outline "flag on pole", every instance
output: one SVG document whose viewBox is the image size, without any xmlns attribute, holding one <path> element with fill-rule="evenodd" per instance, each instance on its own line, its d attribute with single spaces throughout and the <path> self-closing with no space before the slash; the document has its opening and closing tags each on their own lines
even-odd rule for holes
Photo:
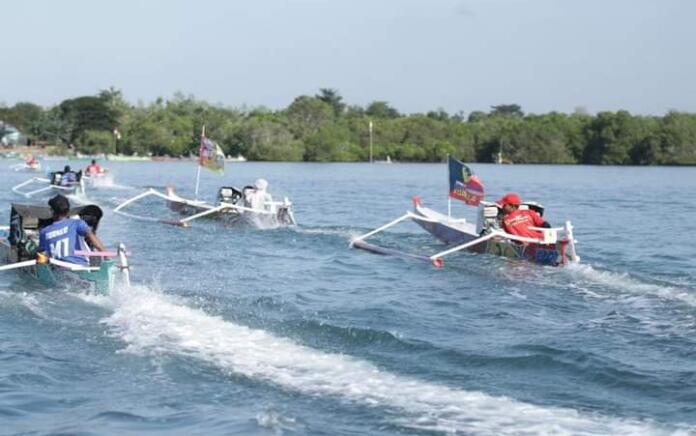
<svg viewBox="0 0 696 436">
<path fill-rule="evenodd" d="M 208 169 L 214 172 L 224 172 L 224 153 L 218 144 L 202 135 L 199 150 L 199 165 Z"/>
<path fill-rule="evenodd" d="M 471 206 L 477 206 L 484 197 L 484 186 L 478 177 L 472 174 L 471 170 L 465 164 L 448 155 L 449 177 L 449 197 L 460 200 Z"/>
</svg>

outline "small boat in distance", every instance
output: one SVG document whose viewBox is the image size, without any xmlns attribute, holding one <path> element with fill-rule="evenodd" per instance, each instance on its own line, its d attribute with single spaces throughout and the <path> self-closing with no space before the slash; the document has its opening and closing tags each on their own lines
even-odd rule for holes
<svg viewBox="0 0 696 436">
<path fill-rule="evenodd" d="M 32 172 L 37 172 L 41 171 L 41 164 L 32 154 L 26 158 L 24 162 L 16 164 L 10 167 L 15 171 Z"/>
<path fill-rule="evenodd" d="M 89 259 L 90 263 L 84 266 L 47 257 L 37 253 L 40 229 L 52 223 L 53 213 L 49 207 L 20 204 L 11 204 L 10 226 L 0 226 L 0 260 L 4 265 L 0 266 L 0 272 L 16 268 L 27 277 L 49 288 L 69 288 L 95 294 L 109 294 L 117 284 L 130 285 L 127 254 L 123 244 L 119 244 L 116 252 L 91 252 L 87 244 L 83 244 L 83 250 L 74 252 Z M 70 215 L 84 220 L 96 234 L 103 213 L 97 205 L 85 205 L 71 208 Z M 117 257 L 118 261 L 112 260 Z"/>
<path fill-rule="evenodd" d="M 239 154 L 236 157 L 228 156 L 225 158 L 225 161 L 232 162 L 246 162 L 247 160 L 243 155 Z"/>
<path fill-rule="evenodd" d="M 387 155 L 385 160 L 375 160 L 374 163 L 383 164 L 391 164 L 393 163 L 389 155 Z"/>
</svg>

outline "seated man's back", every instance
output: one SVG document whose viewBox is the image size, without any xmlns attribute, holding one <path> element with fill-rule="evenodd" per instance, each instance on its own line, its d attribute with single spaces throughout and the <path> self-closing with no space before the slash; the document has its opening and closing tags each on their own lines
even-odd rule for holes
<svg viewBox="0 0 696 436">
<path fill-rule="evenodd" d="M 76 264 L 87 265 L 89 261 L 84 257 L 74 255 L 75 251 L 83 248 L 82 238 L 86 236 L 89 230 L 87 223 L 81 219 L 75 219 L 65 218 L 41 229 L 39 241 L 39 251 L 43 251 L 52 258 L 53 258 Z"/>
<path fill-rule="evenodd" d="M 73 172 L 64 172 L 60 180 L 61 187 L 62 186 L 71 186 L 77 182 L 77 177 L 75 173 Z"/>
</svg>

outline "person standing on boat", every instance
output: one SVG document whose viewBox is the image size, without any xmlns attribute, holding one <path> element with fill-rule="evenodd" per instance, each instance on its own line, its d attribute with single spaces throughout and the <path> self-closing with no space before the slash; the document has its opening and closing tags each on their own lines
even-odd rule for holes
<svg viewBox="0 0 696 436">
<path fill-rule="evenodd" d="M 58 195 L 50 199 L 48 203 L 53 213 L 53 223 L 40 230 L 38 251 L 44 253 L 52 258 L 81 265 L 89 265 L 88 258 L 75 255 L 76 250 L 85 249 L 83 238 L 93 247 L 100 251 L 106 251 L 105 247 L 84 220 L 69 218 L 70 205 L 68 199 L 62 195 Z"/>
<path fill-rule="evenodd" d="M 60 185 L 63 186 L 72 186 L 77 183 L 77 175 L 72 171 L 70 166 L 66 165 L 64 168 L 63 173 L 60 179 Z"/>
<path fill-rule="evenodd" d="M 502 219 L 502 225 L 505 232 L 513 235 L 536 239 L 542 239 L 543 235 L 540 231 L 529 228 L 532 227 L 551 227 L 536 211 L 525 209 L 518 209 L 522 202 L 518 194 L 514 193 L 508 193 L 495 203 L 502 207 L 503 216 Z"/>
</svg>

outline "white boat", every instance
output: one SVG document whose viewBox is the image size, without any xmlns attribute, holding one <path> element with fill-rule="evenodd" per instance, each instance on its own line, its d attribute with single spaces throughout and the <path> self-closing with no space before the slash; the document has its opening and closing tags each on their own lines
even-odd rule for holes
<svg viewBox="0 0 696 436">
<path fill-rule="evenodd" d="M 133 156 L 118 154 L 119 155 L 113 154 L 106 154 L 106 160 L 111 161 L 124 161 L 128 162 L 141 161 L 150 161 L 153 159 L 149 156 L 145 156 L 131 155 Z"/>
<path fill-rule="evenodd" d="M 32 161 L 27 161 L 10 166 L 14 171 L 19 172 L 41 172 L 41 162 L 34 160 Z"/>
<path fill-rule="evenodd" d="M 398 256 L 419 259 L 431 262 L 438 267 L 443 264 L 443 257 L 465 250 L 478 253 L 492 254 L 511 258 L 520 259 L 543 265 L 560 266 L 578 262 L 580 259 L 576 252 L 572 225 L 570 221 L 566 221 L 563 227 L 549 228 L 531 227 L 541 235 L 538 239 L 519 236 L 507 233 L 501 227 L 501 208 L 498 204 L 483 201 L 483 187 L 477 179 L 473 180 L 471 173 L 465 165 L 455 159 L 450 158 L 450 198 L 464 199 L 469 204 L 478 205 L 476 222 L 470 222 L 464 218 L 453 218 L 450 213 L 443 214 L 422 205 L 422 201 L 417 197 L 413 198 L 414 210 L 374 230 L 353 239 L 350 246 L 377 254 Z M 433 254 L 417 254 L 379 246 L 366 242 L 367 238 L 409 219 L 413 221 L 440 241 L 455 246 Z M 542 216 L 545 209 L 539 203 L 525 202 L 520 207 L 534 210 Z"/>
<path fill-rule="evenodd" d="M 201 218 L 212 218 L 224 221 L 229 224 L 250 224 L 260 228 L 272 228 L 295 225 L 296 224 L 292 210 L 292 204 L 286 196 L 282 202 L 274 201 L 270 194 L 266 192 L 267 182 L 260 178 L 254 186 L 247 186 L 241 189 L 231 186 L 224 186 L 219 188 L 216 203 L 211 203 L 194 199 L 187 199 L 176 194 L 173 187 L 168 187 L 165 193 L 152 189 L 131 198 L 122 203 L 115 208 L 114 212 L 137 219 L 181 226 L 189 226 L 192 221 Z M 205 131 L 203 127 L 199 152 L 199 164 L 197 169 L 195 194 L 197 197 L 199 184 L 201 168 L 205 168 L 218 172 L 224 172 L 224 154 L 219 146 L 205 136 Z M 187 216 L 180 219 L 166 219 L 129 213 L 124 210 L 128 206 L 147 197 L 155 197 L 165 200 L 168 207 L 179 214 Z"/>
<path fill-rule="evenodd" d="M 57 194 L 70 195 L 80 195 L 84 196 L 85 192 L 85 185 L 83 176 L 81 171 L 74 172 L 76 178 L 75 182 L 66 183 L 62 182 L 64 171 L 57 171 L 49 173 L 48 178 L 42 177 L 34 177 L 11 188 L 12 191 L 27 198 L 31 198 L 40 195 L 53 195 Z M 34 188 L 30 188 L 32 185 Z M 35 186 L 41 186 L 38 188 Z"/>
<path fill-rule="evenodd" d="M 225 161 L 230 162 L 246 162 L 247 160 L 243 155 L 239 154 L 236 157 L 228 156 L 225 158 Z"/>
<path fill-rule="evenodd" d="M 224 186 L 219 189 L 218 198 L 215 204 L 204 201 L 189 199 L 177 195 L 172 187 L 168 187 L 165 193 L 152 189 L 131 198 L 122 203 L 113 210 L 116 213 L 136 219 L 186 227 L 193 221 L 202 218 L 210 218 L 219 220 L 231 225 L 245 224 L 264 229 L 291 226 L 296 224 L 292 208 L 292 204 L 286 196 L 282 201 L 264 201 L 262 207 L 252 207 L 249 200 L 250 192 L 255 188 L 248 186 L 241 190 L 230 186 Z M 165 200 L 168 207 L 173 211 L 186 217 L 179 219 L 172 219 L 149 217 L 125 212 L 124 209 L 128 206 L 147 197 L 155 197 Z"/>
</svg>

